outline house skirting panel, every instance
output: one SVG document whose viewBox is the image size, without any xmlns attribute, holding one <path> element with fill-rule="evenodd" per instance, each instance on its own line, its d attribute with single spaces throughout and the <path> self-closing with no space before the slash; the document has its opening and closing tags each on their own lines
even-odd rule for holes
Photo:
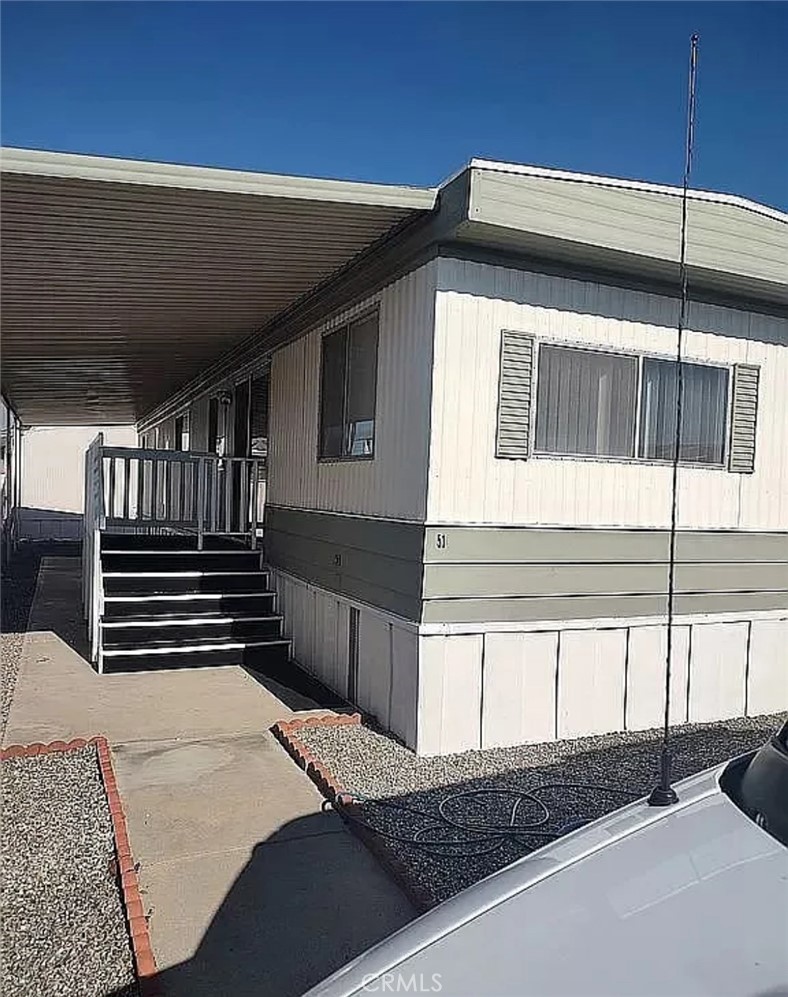
<svg viewBox="0 0 788 997">
<path fill-rule="evenodd" d="M 417 738 L 418 666 L 418 626 L 399 617 L 364 603 L 351 600 L 274 567 L 270 571 L 277 596 L 278 612 L 284 616 L 284 634 L 291 639 L 293 657 L 303 667 L 330 688 L 346 698 L 351 697 L 359 708 L 376 719 L 410 747 L 415 747 Z M 355 636 L 351 636 L 351 611 L 355 611 Z M 355 679 L 350 677 L 351 661 L 356 661 Z"/>
<path fill-rule="evenodd" d="M 478 632 L 437 633 L 362 603 L 354 602 L 275 568 L 271 570 L 287 635 L 293 642 L 293 656 L 302 666 L 342 696 L 350 697 L 351 609 L 357 612 L 357 666 L 355 704 L 421 755 L 435 755 L 623 731 L 637 731 L 661 726 L 664 708 L 666 624 L 641 621 L 582 620 L 506 629 L 480 628 Z M 675 724 L 704 722 L 788 710 L 785 649 L 788 644 L 788 611 L 749 618 L 725 616 L 682 617 L 675 629 L 671 675 L 671 721 Z"/>
<path fill-rule="evenodd" d="M 666 625 L 635 621 L 622 625 L 587 620 L 520 629 L 486 629 L 482 632 L 422 633 L 419 638 L 419 692 L 416 748 L 419 754 L 434 755 L 614 732 L 641 730 L 661 726 L 664 712 Z M 671 676 L 671 719 L 674 724 L 702 722 L 777 712 L 788 708 L 785 649 L 788 644 L 788 611 L 746 619 L 708 616 L 686 619 L 675 630 Z"/>
</svg>

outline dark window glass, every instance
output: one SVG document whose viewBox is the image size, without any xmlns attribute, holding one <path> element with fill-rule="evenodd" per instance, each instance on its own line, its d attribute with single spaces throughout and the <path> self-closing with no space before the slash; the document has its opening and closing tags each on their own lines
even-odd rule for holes
<svg viewBox="0 0 788 997">
<path fill-rule="evenodd" d="M 682 363 L 683 392 L 679 458 L 683 462 L 722 464 L 724 458 L 728 384 L 728 373 L 726 369 L 707 365 Z M 645 358 L 643 368 L 640 427 L 640 456 L 651 459 L 672 460 L 674 456 L 678 391 L 678 370 L 675 361 Z"/>
<path fill-rule="evenodd" d="M 320 455 L 324 457 L 340 457 L 343 453 L 343 418 L 346 371 L 347 329 L 342 329 L 323 338 L 321 393 L 321 422 Z"/>
<path fill-rule="evenodd" d="M 550 346 L 541 346 L 539 352 L 537 395 L 536 451 L 562 454 L 634 457 L 635 420 L 638 366 L 637 358 L 612 354 Z"/>
<path fill-rule="evenodd" d="M 378 318 L 376 314 L 353 323 L 324 337 L 322 344 L 320 439 L 319 454 L 325 458 L 356 457 L 370 457 L 374 455 L 376 387 L 378 332 Z"/>
</svg>

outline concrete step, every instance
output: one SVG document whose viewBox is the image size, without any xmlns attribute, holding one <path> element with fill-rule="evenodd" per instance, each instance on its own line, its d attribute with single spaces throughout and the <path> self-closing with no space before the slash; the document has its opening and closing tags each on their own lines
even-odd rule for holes
<svg viewBox="0 0 788 997">
<path fill-rule="evenodd" d="M 267 571 L 223 570 L 184 570 L 166 571 L 103 571 L 104 591 L 106 595 L 127 594 L 145 595 L 150 594 L 220 593 L 253 593 L 267 590 L 269 576 Z"/>
<path fill-rule="evenodd" d="M 139 671 L 231 665 L 246 665 L 258 670 L 286 665 L 290 656 L 290 641 L 282 638 L 256 640 L 205 641 L 179 646 L 155 643 L 135 648 L 110 648 L 102 651 L 104 672 L 127 671 Z"/>
<path fill-rule="evenodd" d="M 274 593 L 262 590 L 256 592 L 228 593 L 220 592 L 163 594 L 159 593 L 106 595 L 104 601 L 104 619 L 128 619 L 175 616 L 196 616 L 204 614 L 229 616 L 238 615 L 269 615 L 273 613 L 275 601 Z"/>
<path fill-rule="evenodd" d="M 102 644 L 105 649 L 122 647 L 133 648 L 150 644 L 176 646 L 198 643 L 281 638 L 282 617 L 277 615 L 255 616 L 236 616 L 204 615 L 192 617 L 150 617 L 139 619 L 102 619 L 100 624 Z"/>
<path fill-rule="evenodd" d="M 182 548 L 166 550 L 143 549 L 131 550 L 103 549 L 101 556 L 103 570 L 108 572 L 205 571 L 254 571 L 259 569 L 261 564 L 261 553 L 242 549 L 234 550 L 201 550 Z"/>
</svg>

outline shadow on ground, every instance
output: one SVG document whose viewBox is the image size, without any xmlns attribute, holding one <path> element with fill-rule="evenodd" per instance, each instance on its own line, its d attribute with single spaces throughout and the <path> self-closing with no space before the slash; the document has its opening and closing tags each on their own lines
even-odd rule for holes
<svg viewBox="0 0 788 997">
<path fill-rule="evenodd" d="M 160 972 L 164 997 L 297 997 L 392 931 L 384 906 L 376 907 L 375 896 L 332 860 L 331 823 L 339 819 L 331 812 L 297 819 L 255 846 L 251 856 L 216 911 L 193 957 Z M 646 792 L 656 776 L 657 740 L 649 737 L 638 743 L 581 751 L 559 762 L 506 770 L 385 798 L 383 806 L 370 802 L 359 807 L 359 818 L 382 831 L 379 839 L 405 871 L 404 888 L 423 908 L 453 895 L 565 832 L 571 823 L 604 815 L 627 802 L 620 794 L 559 788 L 542 796 L 551 814 L 536 834 L 516 831 L 493 836 L 459 833 L 438 819 L 438 806 L 459 822 L 507 825 L 511 818 L 511 795 L 553 782 L 598 781 L 619 788 L 625 785 Z M 761 718 L 744 732 L 733 723 L 676 736 L 676 777 L 680 779 L 733 755 L 758 747 L 774 728 L 772 718 Z M 524 804 L 515 817 L 518 825 L 539 819 L 541 811 Z M 425 842 L 443 841 L 439 847 L 394 841 L 387 834 L 402 839 L 421 835 Z M 503 790 L 499 797 L 486 796 L 489 789 Z"/>
<path fill-rule="evenodd" d="M 389 900 L 377 901 L 369 876 L 355 876 L 340 860 L 347 857 L 345 833 L 334 813 L 325 813 L 298 818 L 258 843 L 213 917 L 193 957 L 160 971 L 159 979 L 164 997 L 297 997 L 402 924 L 393 921 Z M 119 990 L 107 997 L 126 997 Z M 374 862 L 371 856 L 362 854 L 363 861 Z"/>
<path fill-rule="evenodd" d="M 437 904 L 564 833 L 647 795 L 658 779 L 661 736 L 660 730 L 585 738 L 581 740 L 474 752 L 440 758 L 419 758 L 383 733 L 353 727 L 304 729 L 298 734 L 314 757 L 323 762 L 348 792 L 367 799 L 353 807 L 358 822 L 373 829 L 374 847 L 397 866 L 405 890 L 421 909 Z M 677 781 L 761 746 L 785 718 L 774 715 L 672 729 L 673 779 Z M 539 787 L 538 802 L 525 794 Z"/>
</svg>

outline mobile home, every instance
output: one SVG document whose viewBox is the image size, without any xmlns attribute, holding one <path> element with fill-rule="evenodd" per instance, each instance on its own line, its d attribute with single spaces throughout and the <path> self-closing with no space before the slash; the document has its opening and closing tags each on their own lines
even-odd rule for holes
<svg viewBox="0 0 788 997">
<path fill-rule="evenodd" d="M 136 553 L 155 556 L 163 534 L 199 554 L 208 536 L 244 544 L 265 570 L 287 655 L 424 755 L 658 726 L 663 710 L 673 442 L 676 430 L 679 188 L 476 160 L 434 190 L 322 181 L 9 150 L 3 161 L 4 395 L 24 426 L 133 426 L 138 450 L 99 439 L 86 461 L 84 522 L 96 655 L 102 656 L 102 552 L 114 529 L 148 536 Z M 788 706 L 788 215 L 733 195 L 690 191 L 688 232 L 689 314 L 685 330 L 671 710 L 676 724 L 772 712 Z M 227 651 L 217 637 L 183 643 L 178 663 Z M 35 273 L 52 272 L 53 259 L 62 266 L 45 290 L 32 294 Z M 139 654 L 162 649 L 145 629 Z M 228 658 L 243 661 L 248 649 L 236 639 Z"/>
</svg>

